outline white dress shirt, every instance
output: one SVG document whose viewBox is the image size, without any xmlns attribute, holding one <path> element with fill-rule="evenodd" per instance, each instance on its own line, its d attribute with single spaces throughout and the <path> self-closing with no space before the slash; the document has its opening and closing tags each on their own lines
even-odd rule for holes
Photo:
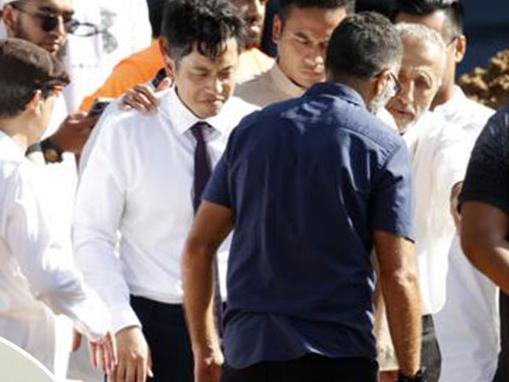
<svg viewBox="0 0 509 382">
<path fill-rule="evenodd" d="M 103 304 L 92 291 L 86 288 L 79 273 L 74 267 L 69 245 L 56 239 L 52 232 L 52 218 L 46 199 L 49 190 L 43 170 L 26 159 L 23 152 L 10 137 L 0 131 L 0 261 L 2 265 L 0 269 L 0 335 L 29 352 L 51 370 L 62 369 L 58 366 L 56 337 L 54 323 L 54 314 L 64 314 L 73 320 L 78 330 L 95 340 L 103 336 L 109 328 L 109 314 Z"/>
<path fill-rule="evenodd" d="M 141 325 L 129 303 L 130 294 L 169 304 L 181 304 L 183 299 L 181 268 L 181 256 L 184 243 L 194 217 L 192 199 L 195 141 L 190 129 L 199 120 L 180 100 L 173 88 L 159 94 L 160 105 L 157 112 L 144 114 L 134 111 L 113 113 L 101 120 L 92 148 L 88 150 L 87 164 L 80 175 L 73 232 L 73 242 L 77 261 L 87 280 L 97 291 L 110 307 L 114 330 L 119 330 L 130 325 Z M 213 127 L 205 133 L 207 144 L 212 163 L 216 164 L 226 145 L 229 134 L 243 116 L 255 110 L 254 106 L 234 97 L 227 101 L 219 115 L 205 120 Z M 224 293 L 224 272 L 228 243 L 224 243 L 219 252 L 222 289 Z M 119 256 L 114 255 L 118 230 L 121 235 Z"/>
<path fill-rule="evenodd" d="M 415 196 L 415 233 L 423 315 L 435 314 L 443 307 L 446 298 L 445 289 L 448 253 L 455 229 L 453 220 L 449 210 L 450 191 L 453 185 L 463 179 L 465 170 L 463 163 L 468 153 L 463 153 L 463 143 L 457 139 L 461 136 L 461 130 L 455 125 L 447 124 L 443 118 L 431 112 L 426 112 L 415 125 L 410 128 L 404 138 L 409 145 L 412 161 Z"/>
<path fill-rule="evenodd" d="M 440 381 L 449 382 L 491 382 L 496 371 L 500 340 L 498 304 L 498 290 L 492 282 L 471 265 L 461 249 L 459 238 L 456 233 L 449 252 L 449 263 L 447 277 L 447 299 L 443 308 L 435 317 L 435 327 L 442 354 L 442 368 Z M 449 125 L 455 125 L 463 131 L 463 149 L 468 158 L 459 164 L 466 168 L 469 155 L 478 136 L 494 111 L 467 98 L 459 87 L 456 87 L 453 98 L 446 103 L 437 107 L 435 113 L 442 115 Z"/>
</svg>

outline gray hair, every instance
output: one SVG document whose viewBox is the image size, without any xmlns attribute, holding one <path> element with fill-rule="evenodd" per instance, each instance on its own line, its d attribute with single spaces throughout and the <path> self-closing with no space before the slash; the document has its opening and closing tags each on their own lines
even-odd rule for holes
<svg viewBox="0 0 509 382">
<path fill-rule="evenodd" d="M 438 32 L 431 28 L 420 24 L 408 23 L 397 23 L 396 28 L 402 41 L 409 40 L 414 41 L 424 49 L 435 49 L 442 58 L 442 69 L 445 70 L 446 60 L 446 53 L 447 47 L 442 37 Z"/>
</svg>

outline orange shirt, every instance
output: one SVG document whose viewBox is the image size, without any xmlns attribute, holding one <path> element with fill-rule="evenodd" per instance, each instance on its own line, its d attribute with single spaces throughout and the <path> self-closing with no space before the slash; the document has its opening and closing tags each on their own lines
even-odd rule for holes
<svg viewBox="0 0 509 382">
<path fill-rule="evenodd" d="M 163 58 L 160 51 L 158 41 L 155 40 L 150 47 L 137 53 L 123 60 L 115 66 L 110 76 L 100 88 L 93 94 L 85 98 L 80 107 L 81 111 L 88 112 L 97 98 L 105 97 L 110 98 L 116 98 L 122 95 L 136 85 L 149 82 L 155 77 L 158 72 L 164 65 Z M 254 48 L 242 53 L 239 58 L 239 67 L 237 73 L 237 82 L 242 82 L 266 71 L 272 67 L 274 60 L 256 48 Z"/>
<path fill-rule="evenodd" d="M 96 99 L 101 97 L 116 98 L 122 95 L 127 91 L 131 89 L 136 85 L 147 82 L 154 78 L 159 70 L 164 66 L 163 58 L 160 52 L 158 41 L 154 40 L 150 47 L 134 54 L 120 61 L 114 68 L 108 79 L 104 83 L 95 93 L 85 98 L 80 107 L 80 111 L 88 112 L 91 108 Z"/>
</svg>

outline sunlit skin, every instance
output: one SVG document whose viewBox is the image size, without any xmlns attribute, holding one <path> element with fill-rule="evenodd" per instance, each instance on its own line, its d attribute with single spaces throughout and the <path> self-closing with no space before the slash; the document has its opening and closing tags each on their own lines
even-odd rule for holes
<svg viewBox="0 0 509 382">
<path fill-rule="evenodd" d="M 176 62 L 166 53 L 166 64 L 171 72 L 175 73 L 174 80 L 176 91 L 180 99 L 187 107 L 192 112 L 198 117 L 202 119 L 208 118 L 216 115 L 220 112 L 224 104 L 233 95 L 235 84 L 235 72 L 238 65 L 239 47 L 236 39 L 230 38 L 224 43 L 222 52 L 215 58 L 210 58 L 203 55 L 194 47 L 191 53 L 186 55 Z M 165 43 L 162 41 L 164 51 L 168 52 L 164 47 Z"/>
<path fill-rule="evenodd" d="M 58 54 L 63 48 L 67 40 L 68 35 L 64 26 L 64 20 L 68 20 L 72 18 L 74 11 L 70 0 L 31 0 L 23 2 L 21 6 L 23 10 L 18 10 L 8 4 L 4 7 L 4 11 L 2 15 L 3 20 L 7 28 L 8 35 L 11 37 L 18 37 L 29 41 L 43 48 L 53 54 Z M 60 16 L 58 25 L 52 30 L 48 32 L 44 31 L 41 27 L 41 21 L 38 15 L 44 15 L 46 14 Z"/>
<path fill-rule="evenodd" d="M 246 27 L 247 35 L 246 47 L 248 49 L 259 46 L 261 42 L 266 9 L 268 0 L 231 0 L 231 3 L 238 8 L 243 19 L 245 20 L 247 28 Z"/>
<path fill-rule="evenodd" d="M 284 16 L 284 21 L 279 14 L 274 17 L 273 37 L 278 49 L 278 64 L 283 73 L 295 83 L 304 88 L 308 88 L 314 84 L 325 80 L 325 72 L 324 65 L 327 46 L 332 33 L 336 27 L 347 15 L 346 8 L 327 9 L 291 7 Z"/>
<path fill-rule="evenodd" d="M 456 72 L 456 66 L 463 60 L 466 50 L 466 37 L 463 35 L 457 35 L 450 24 L 446 15 L 443 11 L 437 11 L 427 16 L 419 16 L 403 13 L 399 13 L 396 18 L 395 22 L 405 22 L 425 25 L 439 32 L 447 45 L 446 66 L 442 78 L 442 84 L 432 104 L 432 109 L 436 106 L 446 102 L 451 99 L 454 93 L 455 78 Z"/>
<path fill-rule="evenodd" d="M 400 92 L 388 102 L 387 108 L 394 118 L 399 128 L 404 131 L 411 124 L 418 120 L 426 110 L 428 110 L 439 87 L 441 82 L 443 67 L 443 58 L 439 49 L 426 46 L 412 39 L 404 38 L 402 41 L 404 50 L 402 63 L 398 78 L 401 86 Z"/>
</svg>

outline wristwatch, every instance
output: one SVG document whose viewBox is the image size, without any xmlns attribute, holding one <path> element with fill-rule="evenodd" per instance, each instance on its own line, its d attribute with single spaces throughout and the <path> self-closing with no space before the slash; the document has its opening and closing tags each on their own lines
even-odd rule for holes
<svg viewBox="0 0 509 382">
<path fill-rule="evenodd" d="M 424 368 L 421 368 L 413 377 L 409 377 L 404 375 L 400 373 L 397 382 L 425 382 L 427 381 L 426 376 L 426 372 Z"/>
<path fill-rule="evenodd" d="M 40 143 L 45 160 L 48 163 L 59 163 L 63 161 L 63 150 L 57 145 L 53 143 L 48 138 L 44 139 Z"/>
</svg>

